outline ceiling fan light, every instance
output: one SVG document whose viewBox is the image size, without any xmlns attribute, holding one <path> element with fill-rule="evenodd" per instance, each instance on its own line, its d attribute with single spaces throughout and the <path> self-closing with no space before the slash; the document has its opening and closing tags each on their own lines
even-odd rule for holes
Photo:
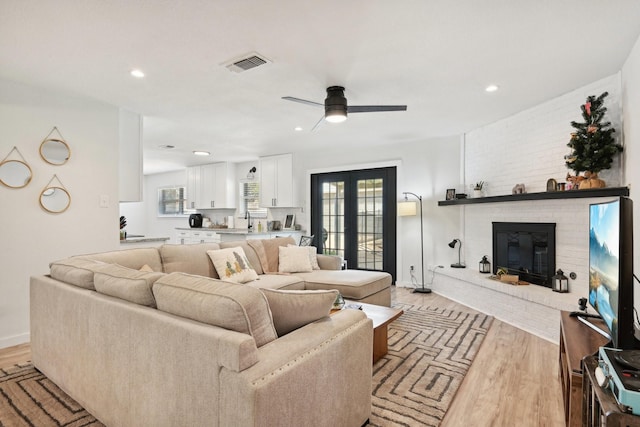
<svg viewBox="0 0 640 427">
<path fill-rule="evenodd" d="M 325 114 L 325 120 L 331 123 L 339 123 L 344 122 L 347 118 L 346 112 L 337 110 L 332 110 L 334 111 L 330 111 Z"/>
</svg>

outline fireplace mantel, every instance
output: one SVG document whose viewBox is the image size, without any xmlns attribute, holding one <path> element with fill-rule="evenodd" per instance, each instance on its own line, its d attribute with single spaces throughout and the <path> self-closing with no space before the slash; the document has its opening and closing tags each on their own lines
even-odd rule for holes
<svg viewBox="0 0 640 427">
<path fill-rule="evenodd" d="M 557 199 L 592 198 L 602 197 L 629 196 L 629 187 L 612 187 L 607 188 L 577 190 L 530 193 L 483 197 L 477 198 L 459 199 L 439 201 L 437 206 L 446 206 L 485 203 L 514 202 L 523 201 Z"/>
</svg>

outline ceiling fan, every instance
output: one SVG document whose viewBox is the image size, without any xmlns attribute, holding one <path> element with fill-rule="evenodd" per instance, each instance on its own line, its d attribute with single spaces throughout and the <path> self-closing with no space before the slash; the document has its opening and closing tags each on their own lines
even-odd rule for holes
<svg viewBox="0 0 640 427">
<path fill-rule="evenodd" d="M 321 123 L 323 119 L 332 123 L 338 123 L 347 120 L 347 113 L 379 112 L 398 111 L 407 111 L 407 105 L 378 105 L 356 106 L 347 106 L 347 100 L 344 95 L 344 87 L 338 86 L 332 86 L 327 88 L 327 96 L 323 104 L 294 97 L 286 96 L 281 99 L 316 106 L 324 107 L 325 113 L 318 123 L 313 127 L 312 131 Z"/>
</svg>

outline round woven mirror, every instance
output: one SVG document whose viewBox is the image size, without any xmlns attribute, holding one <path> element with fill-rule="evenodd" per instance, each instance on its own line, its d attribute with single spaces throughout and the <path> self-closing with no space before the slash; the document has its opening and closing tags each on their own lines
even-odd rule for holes
<svg viewBox="0 0 640 427">
<path fill-rule="evenodd" d="M 32 171 L 29 165 L 25 162 L 18 160 L 4 160 L 0 165 L 0 182 L 4 185 L 11 188 L 22 188 L 28 185 L 32 178 Z"/>
<path fill-rule="evenodd" d="M 69 146 L 65 141 L 58 139 L 45 139 L 40 146 L 40 154 L 43 160 L 52 165 L 64 165 L 69 159 L 71 154 Z"/>
<path fill-rule="evenodd" d="M 39 201 L 43 209 L 52 213 L 61 213 L 67 210 L 70 206 L 71 198 L 66 189 L 59 187 L 46 187 L 41 193 Z"/>
</svg>

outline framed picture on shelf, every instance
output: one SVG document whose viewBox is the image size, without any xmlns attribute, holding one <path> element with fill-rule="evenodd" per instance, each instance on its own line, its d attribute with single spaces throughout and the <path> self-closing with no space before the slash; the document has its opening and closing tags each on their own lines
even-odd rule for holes
<svg viewBox="0 0 640 427">
<path fill-rule="evenodd" d="M 294 229 L 295 221 L 295 214 L 290 214 L 286 215 L 283 227 L 283 230 L 290 230 Z"/>
<path fill-rule="evenodd" d="M 447 189 L 446 192 L 446 200 L 453 200 L 455 199 L 455 195 L 456 193 L 455 189 Z"/>
</svg>

